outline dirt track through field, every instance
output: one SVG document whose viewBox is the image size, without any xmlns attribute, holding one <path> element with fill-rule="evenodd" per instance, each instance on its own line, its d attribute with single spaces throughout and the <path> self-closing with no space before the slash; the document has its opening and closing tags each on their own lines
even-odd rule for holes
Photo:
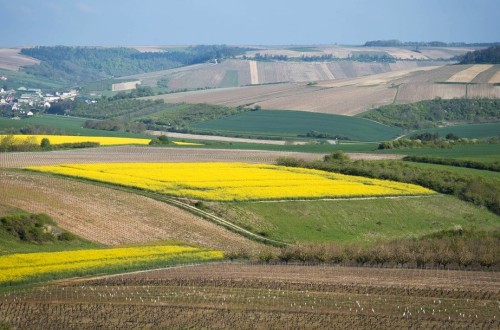
<svg viewBox="0 0 500 330">
<path fill-rule="evenodd" d="M 255 61 L 249 61 L 250 72 L 251 82 L 252 85 L 260 83 L 259 82 L 259 78 L 257 62 Z"/>
</svg>

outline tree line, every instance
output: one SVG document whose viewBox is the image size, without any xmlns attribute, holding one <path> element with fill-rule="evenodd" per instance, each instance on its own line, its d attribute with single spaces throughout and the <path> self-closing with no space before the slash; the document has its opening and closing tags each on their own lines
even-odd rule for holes
<svg viewBox="0 0 500 330">
<path fill-rule="evenodd" d="M 130 75 L 140 73 L 163 70 L 188 65 L 207 62 L 216 59 L 230 58 L 244 53 L 248 49 L 223 45 L 202 45 L 189 47 L 183 50 L 152 53 L 142 53 L 133 48 L 117 47 L 110 48 L 57 46 L 53 47 L 43 46 L 31 48 L 23 48 L 20 53 L 43 61 L 39 64 L 23 68 L 26 72 L 35 76 L 75 83 L 88 82 L 110 78 Z"/>
<path fill-rule="evenodd" d="M 460 64 L 500 64 L 500 44 L 495 46 L 489 47 L 485 49 L 477 50 L 467 53 L 459 57 L 460 60 Z"/>
</svg>

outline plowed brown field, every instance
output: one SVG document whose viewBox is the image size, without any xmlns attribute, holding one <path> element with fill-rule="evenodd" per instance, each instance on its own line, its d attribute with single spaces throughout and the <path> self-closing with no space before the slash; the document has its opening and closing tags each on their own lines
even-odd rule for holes
<svg viewBox="0 0 500 330">
<path fill-rule="evenodd" d="M 28 172 L 12 172 L 0 169 L 0 205 L 22 209 L 34 213 L 45 213 L 52 217 L 60 227 L 90 241 L 106 245 L 115 245 L 153 242 L 163 240 L 182 241 L 191 244 L 219 249 L 242 247 L 247 248 L 256 248 L 258 244 L 243 237 L 176 207 L 139 195 L 87 183 Z"/>
<path fill-rule="evenodd" d="M 236 264 L 213 264 L 182 267 L 88 280 L 67 281 L 21 293 L 6 293 L 0 300 L 0 320 L 18 328 L 77 328 L 82 329 L 155 328 L 279 329 L 329 329 L 448 328 L 499 329 L 498 304 L 500 286 L 495 272 L 356 268 L 346 267 L 258 265 Z"/>
</svg>

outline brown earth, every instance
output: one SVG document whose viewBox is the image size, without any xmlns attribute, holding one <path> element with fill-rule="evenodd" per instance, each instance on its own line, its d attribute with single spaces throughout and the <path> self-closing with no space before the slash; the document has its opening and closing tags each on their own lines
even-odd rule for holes
<svg viewBox="0 0 500 330">
<path fill-rule="evenodd" d="M 0 153 L 0 168 L 22 168 L 30 166 L 35 166 L 77 163 L 108 163 L 131 162 L 237 162 L 260 163 L 274 163 L 280 157 L 293 157 L 306 160 L 314 160 L 321 159 L 325 154 L 278 151 L 224 149 L 183 148 L 121 146 L 107 147 L 45 152 L 22 152 Z M 401 159 L 401 155 L 358 153 L 349 153 L 350 159 Z"/>
<path fill-rule="evenodd" d="M 308 329 L 346 328 L 367 329 L 410 328 L 420 329 L 447 328 L 499 329 L 498 304 L 500 283 L 496 272 L 359 268 L 331 266 L 279 265 L 254 265 L 235 263 L 217 263 L 181 267 L 83 280 L 65 281 L 24 292 L 6 292 L 0 300 L 0 321 L 14 327 L 40 329 L 49 327 L 53 329 L 172 328 L 267 329 L 271 328 Z"/>
<path fill-rule="evenodd" d="M 20 67 L 32 65 L 40 63 L 40 61 L 36 59 L 20 54 L 20 48 L 0 48 L 0 68 L 8 70 L 17 71 Z"/>
<path fill-rule="evenodd" d="M 247 248 L 252 249 L 258 248 L 258 244 L 243 237 L 176 207 L 139 195 L 88 183 L 80 182 L 64 178 L 28 172 L 0 170 L 0 205 L 5 209 L 17 208 L 34 213 L 45 213 L 52 217 L 60 227 L 90 241 L 108 246 L 127 244 L 155 242 L 165 240 L 181 241 L 190 244 L 221 249 Z"/>
<path fill-rule="evenodd" d="M 386 69 L 380 73 L 361 77 L 320 81 L 315 84 L 303 83 L 288 83 L 202 90 L 156 96 L 152 99 L 162 99 L 168 103 L 205 103 L 229 106 L 252 106 L 259 105 L 264 109 L 294 110 L 346 115 L 355 115 L 378 106 L 394 103 L 398 104 L 433 99 L 437 97 L 448 99 L 460 97 L 483 97 L 500 98 L 500 86 L 496 86 L 490 82 L 495 81 L 497 73 L 500 69 L 499 65 L 490 67 L 466 79 L 474 79 L 474 85 L 467 85 L 463 83 L 453 83 L 447 82 L 451 77 L 472 67 L 468 65 L 450 65 L 441 67 L 432 67 L 394 68 L 398 71 Z M 343 65 L 342 70 L 334 67 L 339 63 L 330 63 L 327 67 L 336 78 L 341 78 L 349 74 L 347 64 Z M 326 75 L 324 66 L 319 66 L 322 75 Z M 381 63 L 369 64 L 365 65 L 381 65 Z M 260 69 L 264 64 L 258 63 Z M 373 67 L 367 70 L 373 72 Z M 259 73 L 259 79 L 264 77 Z"/>
</svg>

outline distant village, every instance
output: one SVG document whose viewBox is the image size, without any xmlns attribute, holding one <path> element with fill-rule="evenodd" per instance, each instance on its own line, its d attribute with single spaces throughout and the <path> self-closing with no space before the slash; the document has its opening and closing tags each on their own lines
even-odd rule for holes
<svg viewBox="0 0 500 330">
<path fill-rule="evenodd" d="M 13 119 L 20 119 L 33 116 L 50 108 L 52 104 L 66 100 L 74 100 L 78 94 L 77 90 L 61 91 L 57 91 L 53 93 L 42 93 L 42 90 L 33 88 L 19 87 L 17 90 L 0 88 L 0 116 L 5 117 L 9 117 Z M 0 81 L 7 81 L 8 77 L 4 76 L 0 76 Z"/>
</svg>

